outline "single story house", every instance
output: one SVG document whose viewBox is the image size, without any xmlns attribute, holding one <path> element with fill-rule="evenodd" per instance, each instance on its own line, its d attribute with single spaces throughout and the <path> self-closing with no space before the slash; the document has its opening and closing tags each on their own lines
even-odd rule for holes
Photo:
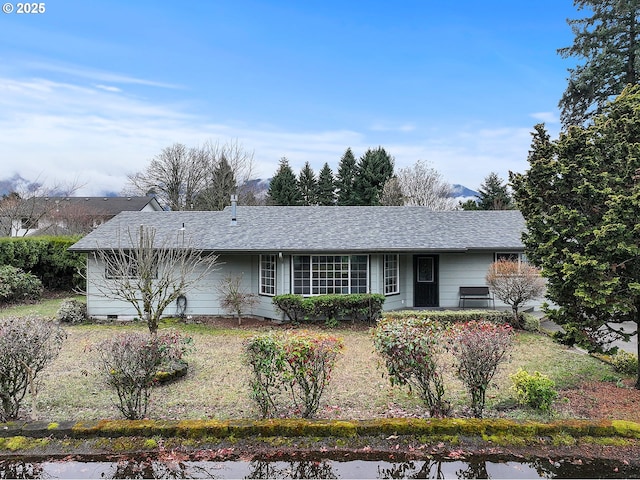
<svg viewBox="0 0 640 480">
<path fill-rule="evenodd" d="M 69 250 L 88 253 L 88 271 L 87 302 L 89 315 L 96 317 L 126 317 L 136 314 L 129 304 L 102 297 L 94 286 L 96 281 L 110 281 L 103 266 L 90 254 L 97 249 L 121 248 L 129 228 L 134 232 L 142 225 L 154 227 L 157 238 L 189 238 L 193 247 L 218 256 L 218 268 L 187 293 L 186 315 L 225 315 L 220 305 L 216 286 L 225 275 L 241 275 L 244 288 L 260 298 L 251 314 L 279 320 L 283 315 L 275 309 L 271 300 L 274 295 L 290 293 L 304 295 L 363 293 L 380 293 L 386 296 L 384 310 L 411 308 L 450 308 L 460 306 L 460 286 L 486 286 L 485 276 L 491 263 L 500 258 L 524 260 L 521 236 L 526 226 L 520 211 L 432 211 L 424 207 L 406 206 L 328 206 L 297 207 L 291 206 L 232 206 L 218 212 L 202 211 L 122 212 L 74 244 Z M 164 313 L 174 316 L 177 306 L 172 304 Z M 472 301 L 465 306 L 489 306 L 486 300 L 479 304 Z M 495 307 L 505 306 L 496 299 Z"/>
</svg>

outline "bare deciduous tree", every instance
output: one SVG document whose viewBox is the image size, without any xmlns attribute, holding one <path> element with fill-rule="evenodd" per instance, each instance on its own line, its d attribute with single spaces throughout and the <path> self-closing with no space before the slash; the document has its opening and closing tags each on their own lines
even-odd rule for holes
<svg viewBox="0 0 640 480">
<path fill-rule="evenodd" d="M 487 284 L 494 295 L 503 302 L 511 307 L 514 315 L 514 326 L 522 327 L 518 309 L 528 301 L 539 298 L 544 295 L 546 284 L 544 279 L 541 275 L 540 269 L 528 263 L 504 259 L 500 259 L 490 265 L 489 269 L 486 275 Z"/>
<path fill-rule="evenodd" d="M 56 206 L 55 202 L 44 202 L 43 200 L 49 197 L 64 196 L 72 196 L 82 185 L 75 181 L 68 184 L 56 184 L 51 187 L 37 182 L 24 183 L 16 187 L 14 191 L 0 198 L 0 227 L 2 236 L 16 236 L 20 230 L 24 230 L 23 235 L 36 228 L 41 220 L 48 217 L 55 212 Z"/>
<path fill-rule="evenodd" d="M 440 173 L 419 159 L 413 166 L 403 168 L 398 171 L 396 175 L 398 184 L 402 193 L 404 201 L 404 205 L 417 206 L 426 206 L 436 211 L 449 210 L 455 209 L 458 203 L 452 195 L 452 189 L 451 185 L 444 181 Z M 392 177 L 389 181 L 393 181 Z"/>
<path fill-rule="evenodd" d="M 253 170 L 253 152 L 248 152 L 236 139 L 223 144 L 210 142 L 201 147 L 189 148 L 182 144 L 178 143 L 166 148 L 152 160 L 144 171 L 129 175 L 128 185 L 124 190 L 125 194 L 144 195 L 153 192 L 160 203 L 174 211 L 183 210 L 219 208 L 221 198 L 229 199 L 232 193 L 238 193 L 240 203 L 249 203 L 244 201 L 245 197 L 251 200 L 250 181 Z M 233 181 L 223 181 L 215 176 L 221 171 L 220 166 L 222 161 L 226 162 L 233 175 Z M 223 189 L 233 189 L 233 191 L 220 191 L 221 185 Z"/>
<path fill-rule="evenodd" d="M 128 229 L 121 247 L 96 250 L 93 254 L 95 259 L 103 264 L 105 268 L 104 278 L 86 278 L 101 294 L 108 298 L 125 301 L 134 307 L 139 317 L 147 323 L 149 330 L 153 335 L 157 332 L 159 320 L 167 306 L 190 288 L 196 285 L 214 269 L 217 257 L 192 247 L 191 242 L 179 233 L 173 238 L 156 239 L 156 232 L 154 228 L 141 225 L 136 233 Z"/>
<path fill-rule="evenodd" d="M 204 187 L 206 173 L 208 166 L 208 159 L 206 150 L 202 149 L 188 148 L 183 144 L 177 143 L 169 147 L 164 148 L 161 153 L 155 156 L 145 170 L 128 176 L 129 186 L 124 192 L 145 195 L 150 192 L 154 193 L 160 203 L 173 211 L 186 210 L 192 209 L 197 194 Z"/>
</svg>

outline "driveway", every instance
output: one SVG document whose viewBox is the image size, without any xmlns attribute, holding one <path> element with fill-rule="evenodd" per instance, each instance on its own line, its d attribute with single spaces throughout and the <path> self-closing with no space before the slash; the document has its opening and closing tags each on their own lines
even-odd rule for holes
<svg viewBox="0 0 640 480">
<path fill-rule="evenodd" d="M 634 335 L 627 341 L 619 340 L 612 342 L 612 345 L 617 347 L 621 350 L 636 354 L 638 353 L 638 336 Z M 542 316 L 542 312 L 530 312 L 539 316 L 540 316 L 541 322 L 541 328 L 545 331 L 549 332 L 562 331 L 561 327 Z M 634 332 L 636 329 L 636 324 L 633 322 L 624 322 L 617 324 L 611 324 L 617 329 L 622 329 L 626 332 Z"/>
</svg>

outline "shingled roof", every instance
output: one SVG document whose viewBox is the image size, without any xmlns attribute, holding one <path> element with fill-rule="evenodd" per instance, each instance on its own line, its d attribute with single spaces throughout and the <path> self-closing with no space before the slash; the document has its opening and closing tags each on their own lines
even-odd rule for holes
<svg viewBox="0 0 640 480">
<path fill-rule="evenodd" d="M 113 216 L 123 211 L 139 211 L 152 202 L 156 204 L 159 210 L 160 206 L 154 197 L 146 196 L 110 197 L 59 197 L 52 196 L 48 197 L 33 197 L 24 201 L 25 205 L 25 211 L 29 212 L 50 211 L 55 208 L 62 207 L 78 207 L 93 214 L 98 214 L 106 216 Z"/>
<path fill-rule="evenodd" d="M 99 227 L 72 246 L 70 250 L 83 252 L 127 246 L 128 229 L 135 233 L 140 225 L 151 226 L 156 230 L 156 245 L 166 240 L 180 246 L 183 233 L 193 247 L 218 253 L 243 252 L 335 252 L 430 252 L 484 250 L 522 250 L 521 235 L 526 226 L 520 211 L 453 211 L 435 212 L 423 207 L 355 207 L 341 206 L 319 207 L 258 207 L 238 206 L 237 211 L 237 223 L 232 224 L 230 207 L 220 212 L 187 211 L 171 212 L 123 212 Z"/>
</svg>

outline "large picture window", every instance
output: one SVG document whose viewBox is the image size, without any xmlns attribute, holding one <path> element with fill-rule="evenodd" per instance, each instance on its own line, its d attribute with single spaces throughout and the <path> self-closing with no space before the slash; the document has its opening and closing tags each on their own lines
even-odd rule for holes
<svg viewBox="0 0 640 480">
<path fill-rule="evenodd" d="M 366 293 L 368 284 L 368 256 L 364 255 L 303 255 L 293 257 L 293 293 L 306 295 Z"/>
<path fill-rule="evenodd" d="M 394 255 L 384 255 L 384 293 L 387 295 L 395 294 L 399 293 L 399 285 L 398 258 L 398 254 Z"/>
<path fill-rule="evenodd" d="M 260 255 L 260 294 L 274 296 L 276 293 L 276 255 Z"/>
</svg>

